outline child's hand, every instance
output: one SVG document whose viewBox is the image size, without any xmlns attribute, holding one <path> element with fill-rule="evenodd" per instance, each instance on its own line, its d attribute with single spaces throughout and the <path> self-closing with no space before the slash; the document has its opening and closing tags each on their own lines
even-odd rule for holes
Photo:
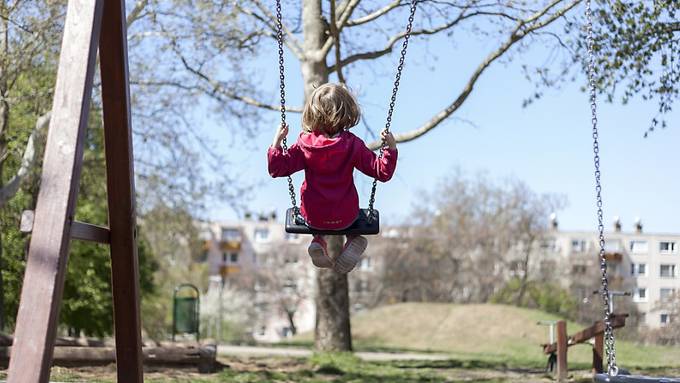
<svg viewBox="0 0 680 383">
<path fill-rule="evenodd" d="M 381 133 L 382 140 L 387 144 L 390 149 L 396 149 L 396 141 L 392 133 L 388 131 L 384 130 Z"/>
<path fill-rule="evenodd" d="M 288 133 L 289 129 L 287 124 L 281 124 L 277 129 L 272 146 L 276 148 L 281 146 L 281 142 L 285 139 Z"/>
</svg>

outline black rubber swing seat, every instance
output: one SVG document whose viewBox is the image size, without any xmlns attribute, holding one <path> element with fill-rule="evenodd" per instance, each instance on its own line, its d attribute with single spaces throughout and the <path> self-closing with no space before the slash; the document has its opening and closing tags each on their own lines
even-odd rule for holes
<svg viewBox="0 0 680 383">
<path fill-rule="evenodd" d="M 296 219 L 294 208 L 289 208 L 286 212 L 285 230 L 287 233 L 321 235 L 375 235 L 379 233 L 379 212 L 374 209 L 371 216 L 370 209 L 360 209 L 359 215 L 351 226 L 342 230 L 323 230 L 313 229 L 306 225 L 303 219 Z"/>
<path fill-rule="evenodd" d="M 651 377 L 632 375 L 623 375 L 611 376 L 607 374 L 596 374 L 594 377 L 594 382 L 599 383 L 680 383 L 680 378 L 669 378 Z"/>
</svg>

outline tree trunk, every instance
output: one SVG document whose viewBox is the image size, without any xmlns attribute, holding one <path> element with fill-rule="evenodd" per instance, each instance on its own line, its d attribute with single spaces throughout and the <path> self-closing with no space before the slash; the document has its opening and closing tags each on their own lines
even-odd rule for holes
<svg viewBox="0 0 680 383">
<path fill-rule="evenodd" d="M 349 312 L 348 276 L 336 273 L 329 269 L 319 269 L 317 276 L 315 346 L 318 351 L 351 351 L 351 336 Z M 307 99 L 315 87 L 328 82 L 329 75 L 325 55 L 321 55 L 320 51 L 328 37 L 328 23 L 323 19 L 321 0 L 303 0 L 303 8 L 302 13 L 305 59 L 301 63 L 301 67 L 304 84 L 305 99 Z M 328 248 L 330 257 L 337 257 L 342 250 L 342 241 L 343 237 L 339 236 L 328 237 Z"/>
<path fill-rule="evenodd" d="M 316 318 L 315 339 L 315 348 L 320 351 L 351 351 L 352 347 L 349 308 L 348 280 L 346 274 L 340 274 L 328 269 L 320 269 L 317 275 Z M 329 236 L 327 238 L 329 253 L 338 254 L 342 250 L 343 236 Z"/>
<path fill-rule="evenodd" d="M 6 136 L 9 125 L 9 116 L 10 106 L 7 100 L 8 93 L 7 82 L 5 76 L 4 59 L 0 66 L 0 189 L 3 185 L 3 170 L 4 162 L 1 157 L 4 155 L 6 148 Z M 2 232 L 0 229 L 0 331 L 4 331 L 5 325 L 5 312 L 4 289 L 4 282 L 2 273 L 3 269 L 3 240 Z M 8 21 L 4 18 L 0 24 L 2 29 L 0 31 L 2 42 L 0 49 L 5 57 L 8 57 Z M 0 2 L 0 10 L 4 16 L 6 13 L 6 3 L 4 0 Z"/>
<path fill-rule="evenodd" d="M 530 238 L 526 247 L 524 257 L 522 261 L 522 270 L 523 274 L 520 283 L 520 289 L 516 301 L 516 306 L 521 306 L 523 300 L 527 290 L 528 285 L 529 273 L 529 265 L 531 253 L 534 242 L 534 237 L 530 235 Z"/>
</svg>

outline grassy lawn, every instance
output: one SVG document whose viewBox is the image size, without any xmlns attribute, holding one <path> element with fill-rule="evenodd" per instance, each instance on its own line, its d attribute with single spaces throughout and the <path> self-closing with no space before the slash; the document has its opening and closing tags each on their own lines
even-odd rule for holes
<svg viewBox="0 0 680 383">
<path fill-rule="evenodd" d="M 539 320 L 556 320 L 561 318 L 540 311 L 501 305 L 484 304 L 464 305 L 421 303 L 408 303 L 381 307 L 356 316 L 352 318 L 353 338 L 358 349 L 393 349 L 444 352 L 459 360 L 473 359 L 528 368 L 544 367 L 546 360 L 539 345 L 548 341 L 548 328 L 536 325 Z M 617 341 L 617 356 L 621 364 L 632 370 L 669 367 L 680 368 L 680 348 L 643 345 L 621 341 Z M 569 348 L 569 363 L 576 368 L 589 368 L 593 352 L 588 344 Z M 569 322 L 567 326 L 568 333 L 579 331 L 584 326 Z M 299 340 L 308 341 L 309 335 L 303 335 Z"/>
</svg>

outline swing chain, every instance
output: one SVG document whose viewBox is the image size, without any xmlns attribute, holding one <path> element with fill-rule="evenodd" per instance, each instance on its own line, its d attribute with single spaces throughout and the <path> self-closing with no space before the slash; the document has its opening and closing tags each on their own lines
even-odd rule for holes
<svg viewBox="0 0 680 383">
<path fill-rule="evenodd" d="M 608 373 L 611 377 L 618 375 L 618 368 L 616 362 L 615 342 L 611 319 L 611 296 L 609 291 L 605 247 L 604 227 L 603 220 L 603 206 L 599 150 L 600 152 L 597 112 L 594 41 L 591 0 L 586 0 L 587 38 L 588 66 L 588 76 L 592 131 L 595 175 L 596 187 L 595 186 L 596 196 L 599 242 L 599 258 L 601 274 L 601 283 L 602 287 L 600 291 L 604 302 L 605 346 L 607 355 Z"/>
<path fill-rule="evenodd" d="M 277 39 L 278 43 L 278 54 L 280 89 L 280 103 L 281 127 L 286 125 L 285 75 L 284 56 L 284 39 L 281 4 L 281 0 L 276 0 Z M 297 206 L 295 189 L 290 175 L 287 178 L 289 194 L 294 211 L 294 217 L 297 219 L 299 215 L 299 209 Z M 284 152 L 288 152 L 287 140 L 285 136 L 282 141 L 282 145 Z"/>
<path fill-rule="evenodd" d="M 419 0 L 411 0 L 410 13 L 400 54 L 399 65 L 398 65 L 391 97 L 384 131 L 389 132 L 392 121 L 392 117 L 394 110 L 404 64 L 408 45 L 412 30 L 417 4 Z M 368 218 L 369 222 L 373 219 L 375 196 L 377 188 L 377 178 L 374 178 L 368 206 L 369 214 Z M 385 139 L 382 138 L 380 150 L 378 157 L 380 160 L 383 156 L 383 149 L 385 149 L 386 143 Z"/>
</svg>

